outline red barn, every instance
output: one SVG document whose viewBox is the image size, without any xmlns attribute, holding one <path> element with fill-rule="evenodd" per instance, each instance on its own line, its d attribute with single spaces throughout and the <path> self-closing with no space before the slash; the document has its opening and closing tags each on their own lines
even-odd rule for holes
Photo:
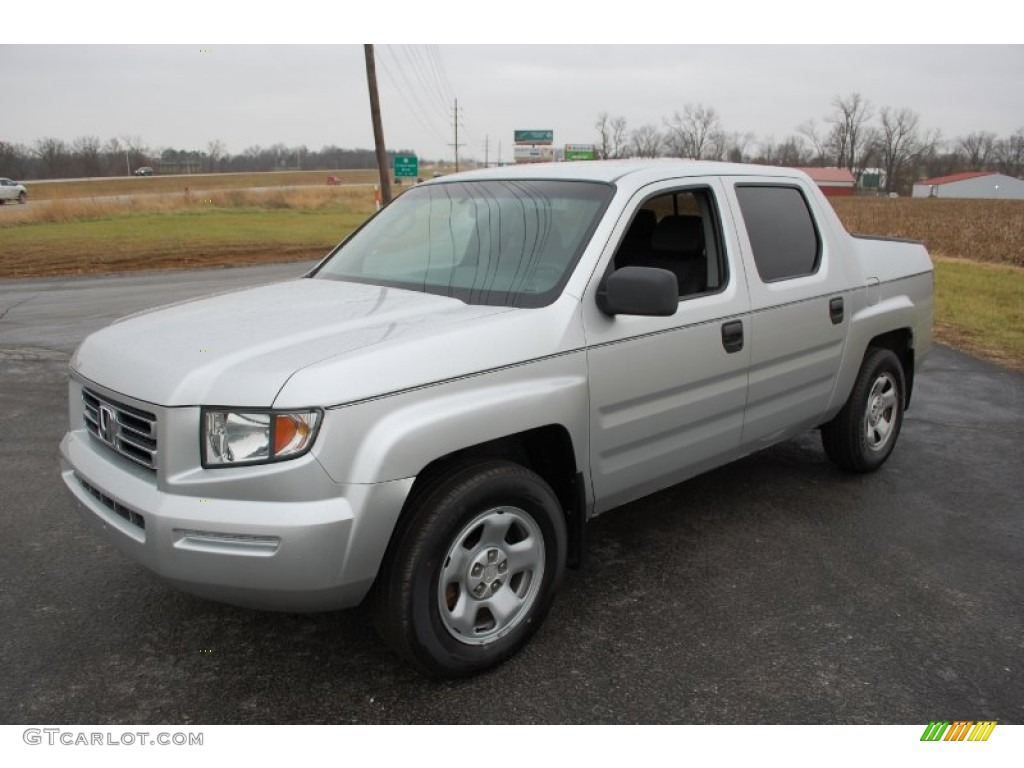
<svg viewBox="0 0 1024 768">
<path fill-rule="evenodd" d="M 838 197 L 853 196 L 857 180 L 849 170 L 836 168 L 804 168 L 796 169 L 806 173 L 819 187 L 827 197 Z"/>
</svg>

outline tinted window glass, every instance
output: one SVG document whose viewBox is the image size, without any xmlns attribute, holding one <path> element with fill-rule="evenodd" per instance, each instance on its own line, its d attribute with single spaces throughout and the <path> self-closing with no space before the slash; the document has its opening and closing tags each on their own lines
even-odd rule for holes
<svg viewBox="0 0 1024 768">
<path fill-rule="evenodd" d="M 756 266 L 762 281 L 770 282 L 812 274 L 817 270 L 820 252 L 820 242 L 804 197 L 798 189 L 790 187 L 752 186 L 737 186 L 736 191 L 748 233 Z"/>
<path fill-rule="evenodd" d="M 528 307 L 543 306 L 558 297 L 614 190 L 611 186 L 596 182 L 532 181 L 485 181 L 423 185 L 404 193 L 344 243 L 321 268 L 316 277 L 368 283 L 452 296 L 468 303 Z"/>
<path fill-rule="evenodd" d="M 660 268 L 676 275 L 680 298 L 685 298 L 719 290 L 726 284 L 726 266 L 720 238 L 716 205 L 710 190 L 697 188 L 673 191 L 647 199 L 637 211 L 616 252 L 615 267 L 636 266 Z"/>
</svg>

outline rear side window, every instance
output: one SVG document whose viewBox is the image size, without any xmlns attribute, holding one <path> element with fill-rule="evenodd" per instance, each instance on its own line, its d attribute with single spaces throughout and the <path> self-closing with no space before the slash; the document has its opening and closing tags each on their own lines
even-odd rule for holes
<svg viewBox="0 0 1024 768">
<path fill-rule="evenodd" d="M 763 282 L 772 282 L 810 275 L 817 271 L 820 259 L 820 239 L 805 199 L 799 189 L 792 187 L 770 186 L 736 186 L 736 192 L 747 230 L 758 272 Z"/>
</svg>

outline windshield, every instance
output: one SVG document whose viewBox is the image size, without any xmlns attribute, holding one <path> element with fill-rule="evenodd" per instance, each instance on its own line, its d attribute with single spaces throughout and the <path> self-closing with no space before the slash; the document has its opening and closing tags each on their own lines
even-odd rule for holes
<svg viewBox="0 0 1024 768">
<path fill-rule="evenodd" d="M 599 183 L 563 181 L 501 181 L 440 183 L 414 188 L 403 194 L 337 248 L 316 273 L 316 277 L 376 284 L 450 296 L 472 304 L 530 307 L 544 306 L 557 298 L 613 193 L 613 187 Z"/>
</svg>

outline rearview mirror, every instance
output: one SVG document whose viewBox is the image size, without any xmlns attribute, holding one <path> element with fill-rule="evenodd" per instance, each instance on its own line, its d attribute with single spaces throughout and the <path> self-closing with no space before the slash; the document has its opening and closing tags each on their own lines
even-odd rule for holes
<svg viewBox="0 0 1024 768">
<path fill-rule="evenodd" d="M 606 277 L 599 288 L 596 296 L 598 308 L 607 315 L 670 316 L 675 313 L 679 303 L 677 278 L 674 273 L 663 269 L 648 267 L 627 266 L 616 270 Z"/>
</svg>

